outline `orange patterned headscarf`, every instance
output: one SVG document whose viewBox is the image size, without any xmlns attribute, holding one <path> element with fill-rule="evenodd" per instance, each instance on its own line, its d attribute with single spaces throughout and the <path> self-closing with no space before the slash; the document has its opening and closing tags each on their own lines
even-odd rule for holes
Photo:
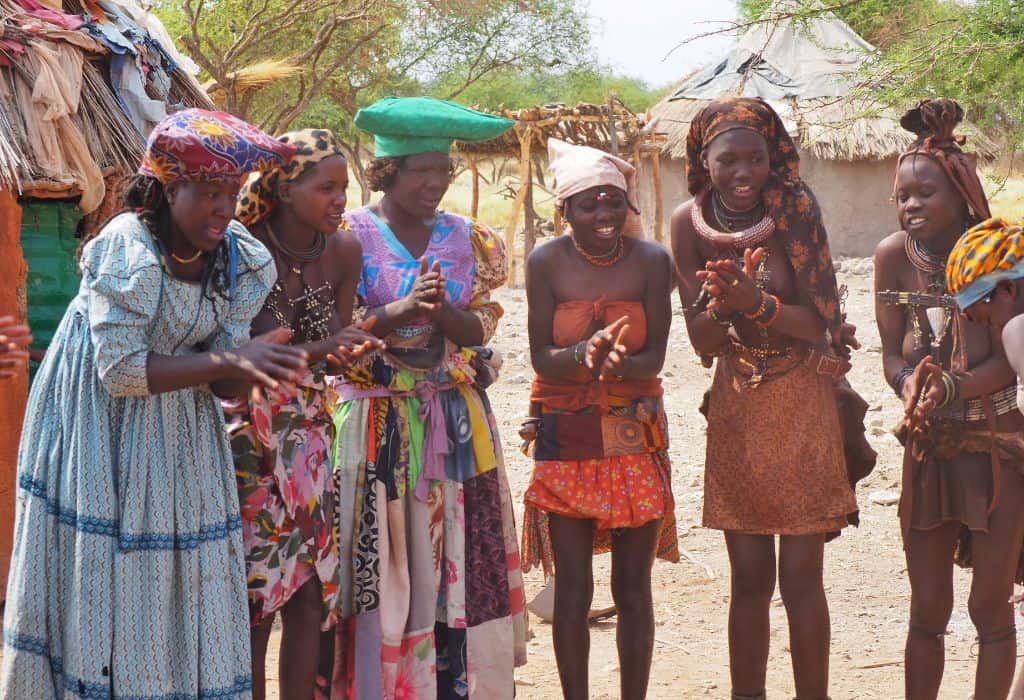
<svg viewBox="0 0 1024 700">
<path fill-rule="evenodd" d="M 946 272 L 949 291 L 954 294 L 961 309 L 966 309 L 994 290 L 1000 281 L 1024 278 L 1024 228 L 1021 224 L 1013 225 L 1000 218 L 991 218 L 972 228 L 961 237 L 949 255 Z"/>
<path fill-rule="evenodd" d="M 687 179 L 689 192 L 697 198 L 712 187 L 710 174 L 703 164 L 701 156 L 715 138 L 729 131 L 741 129 L 752 131 L 762 136 L 767 143 L 772 173 L 762 192 L 762 199 L 775 224 L 775 234 L 784 245 L 796 276 L 801 295 L 819 314 L 838 343 L 837 332 L 843 322 L 833 264 L 819 207 L 813 193 L 800 178 L 797 148 L 777 113 L 770 105 L 759 99 L 741 97 L 714 101 L 705 106 L 692 121 L 687 140 Z"/>
</svg>

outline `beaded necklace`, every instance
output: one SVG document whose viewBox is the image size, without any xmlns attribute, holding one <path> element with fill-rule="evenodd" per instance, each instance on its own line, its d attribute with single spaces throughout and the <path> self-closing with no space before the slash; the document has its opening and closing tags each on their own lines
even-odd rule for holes
<svg viewBox="0 0 1024 700">
<path fill-rule="evenodd" d="M 713 193 L 709 192 L 702 196 L 698 196 L 691 209 L 691 221 L 698 235 L 717 246 L 729 246 L 742 249 L 755 247 L 767 240 L 775 232 L 775 224 L 773 218 L 767 213 L 755 224 L 745 229 L 738 231 L 734 231 L 717 217 L 714 201 L 712 197 L 712 213 L 721 227 L 726 229 L 730 232 L 718 231 L 707 223 L 703 210 L 706 201 Z"/>
<path fill-rule="evenodd" d="M 299 260 L 299 265 L 288 264 L 289 270 L 299 278 L 302 294 L 295 298 L 289 297 L 280 279 L 276 281 L 266 301 L 266 307 L 279 325 L 299 334 L 307 341 L 320 341 L 330 336 L 329 325 L 334 313 L 333 305 L 324 302 L 321 296 L 326 292 L 329 297 L 333 297 L 333 290 L 330 284 L 325 281 L 319 288 L 313 289 L 305 280 L 302 273 L 303 263 L 318 261 L 326 246 L 326 238 L 322 232 L 318 232 L 313 244 L 310 248 L 304 251 L 297 251 L 283 244 L 273 231 L 269 221 L 264 226 L 273 247 L 286 259 Z M 294 327 L 286 316 L 278 302 L 282 298 L 291 310 L 298 313 Z"/>
<path fill-rule="evenodd" d="M 590 264 L 599 267 L 610 267 L 619 261 L 623 257 L 625 248 L 624 240 L 621 234 L 618 239 L 616 247 L 611 251 L 607 253 L 599 255 L 593 255 L 585 251 L 574 236 L 571 237 L 574 247 L 584 260 Z"/>
</svg>

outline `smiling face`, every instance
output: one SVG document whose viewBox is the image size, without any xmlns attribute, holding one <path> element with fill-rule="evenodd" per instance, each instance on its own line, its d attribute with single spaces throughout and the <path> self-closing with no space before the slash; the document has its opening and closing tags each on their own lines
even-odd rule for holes
<svg viewBox="0 0 1024 700">
<path fill-rule="evenodd" d="M 565 220 L 572 226 L 574 238 L 586 249 L 596 251 L 606 251 L 614 248 L 624 228 L 629 210 L 629 205 L 626 193 L 621 189 L 607 184 L 590 188 L 574 195 L 566 201 L 564 211 Z"/>
<path fill-rule="evenodd" d="M 290 207 L 295 218 L 306 227 L 326 234 L 335 231 L 342 221 L 347 201 L 346 191 L 349 183 L 347 162 L 342 155 L 333 155 L 317 163 L 293 181 L 280 184 L 278 191 L 278 199 L 284 205 Z"/>
<path fill-rule="evenodd" d="M 708 170 L 713 187 L 724 204 L 733 211 L 750 211 L 760 203 L 762 190 L 771 172 L 768 146 L 764 137 L 748 129 L 733 129 L 718 136 L 706 147 L 702 156 L 704 166 Z"/>
<path fill-rule="evenodd" d="M 968 217 L 967 205 L 940 165 L 931 158 L 923 155 L 912 155 L 903 159 L 897 172 L 896 183 L 896 199 L 900 226 L 908 235 L 937 251 L 948 249 L 966 229 Z"/>
<path fill-rule="evenodd" d="M 423 219 L 427 219 L 433 217 L 451 182 L 453 168 L 451 158 L 447 153 L 430 152 L 407 156 L 395 176 L 394 182 L 386 190 L 387 196 L 412 216 Z"/>
<path fill-rule="evenodd" d="M 241 184 L 239 179 L 217 179 L 213 180 L 180 180 L 172 182 L 164 187 L 170 211 L 171 219 L 179 239 L 177 243 L 182 248 L 181 253 L 189 246 L 205 252 L 210 252 L 216 249 L 224 237 L 226 228 L 234 216 L 236 202 Z"/>
</svg>

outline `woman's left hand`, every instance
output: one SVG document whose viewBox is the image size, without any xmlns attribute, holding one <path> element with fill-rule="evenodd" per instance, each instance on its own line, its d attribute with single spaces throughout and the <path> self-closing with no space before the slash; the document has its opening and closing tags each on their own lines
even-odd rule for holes
<svg viewBox="0 0 1024 700">
<path fill-rule="evenodd" d="M 751 313 L 757 310 L 763 293 L 754 280 L 756 271 L 766 253 L 762 247 L 755 250 L 748 249 L 744 250 L 744 265 L 742 269 L 736 265 L 735 261 L 729 259 L 706 262 L 705 270 L 696 272 L 697 278 L 703 282 L 704 289 L 714 297 L 709 306 L 716 307 L 727 313 Z"/>
</svg>

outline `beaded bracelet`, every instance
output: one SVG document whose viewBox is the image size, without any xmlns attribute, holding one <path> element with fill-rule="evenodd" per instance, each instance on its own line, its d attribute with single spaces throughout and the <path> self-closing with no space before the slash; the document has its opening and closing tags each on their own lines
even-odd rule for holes
<svg viewBox="0 0 1024 700">
<path fill-rule="evenodd" d="M 762 291 L 759 305 L 755 311 L 748 313 L 743 313 L 744 317 L 750 320 L 755 320 L 763 316 L 769 303 L 770 303 L 768 294 Z"/>
<path fill-rule="evenodd" d="M 769 302 L 768 309 L 759 318 L 755 319 L 755 323 L 763 328 L 767 328 L 774 324 L 778 318 L 782 308 L 781 302 L 777 296 L 768 293 Z"/>
</svg>

